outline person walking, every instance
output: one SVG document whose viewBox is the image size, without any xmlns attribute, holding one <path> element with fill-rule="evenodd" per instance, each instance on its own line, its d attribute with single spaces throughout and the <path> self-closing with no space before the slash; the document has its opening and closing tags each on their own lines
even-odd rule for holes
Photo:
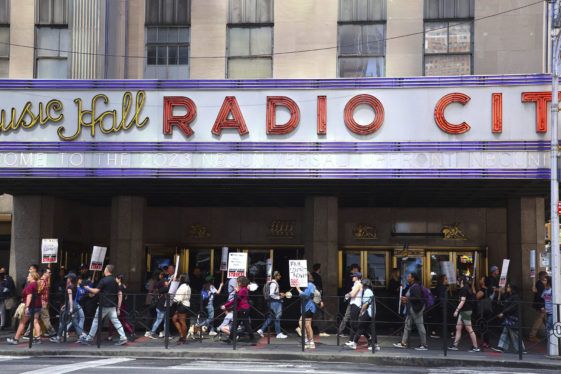
<svg viewBox="0 0 561 374">
<path fill-rule="evenodd" d="M 280 293 L 279 283 L 281 276 L 280 271 L 273 271 L 273 279 L 269 282 L 269 291 L 270 313 L 268 317 L 264 323 L 261 327 L 257 332 L 261 337 L 264 337 L 264 332 L 268 325 L 274 320 L 274 325 L 277 339 L 286 339 L 287 335 L 283 334 L 280 327 L 280 319 L 282 315 L 282 311 L 283 299 L 285 297 L 285 293 Z"/>
<path fill-rule="evenodd" d="M 302 329 L 302 320 L 304 320 L 305 344 L 305 348 L 310 349 L 315 349 L 315 345 L 313 332 L 312 325 L 312 320 L 313 316 L 317 309 L 316 305 L 313 300 L 315 291 L 315 286 L 313 282 L 313 278 L 312 274 L 308 271 L 308 285 L 303 292 L 298 285 L 296 288 L 298 291 L 304 298 L 303 302 L 305 302 L 304 313 L 301 317 L 299 324 Z"/>
<path fill-rule="evenodd" d="M 479 280 L 479 289 L 476 294 L 478 318 L 488 323 L 488 321 L 492 319 L 493 307 L 492 299 L 490 298 L 491 294 L 485 283 L 486 277 L 482 275 Z M 480 348 L 490 348 L 490 342 L 488 329 L 485 328 L 481 333 L 482 344 Z"/>
<path fill-rule="evenodd" d="M 128 323 L 126 319 L 127 315 L 127 311 L 126 300 L 127 300 L 126 289 L 127 287 L 125 282 L 124 275 L 120 274 L 115 278 L 119 286 L 119 293 L 121 302 L 118 306 L 118 310 L 121 312 L 118 315 L 119 320 L 125 331 L 129 333 L 129 335 L 133 336 L 134 332 L 132 328 Z M 110 323 L 108 330 L 108 335 L 107 340 L 111 342 L 114 334 L 115 334 L 115 330 L 114 326 Z"/>
<path fill-rule="evenodd" d="M 40 315 L 40 319 L 43 324 L 45 328 L 45 332 L 43 336 L 48 337 L 54 336 L 56 332 L 52 325 L 50 320 L 49 305 L 50 292 L 51 280 L 51 268 L 42 268 L 42 275 L 39 281 L 41 284 L 41 291 L 39 294 L 41 301 L 42 305 Z M 26 335 L 29 335 L 31 328 L 31 323 L 27 330 Z"/>
<path fill-rule="evenodd" d="M 61 308 L 61 316 L 58 331 L 56 336 L 50 338 L 50 341 L 56 343 L 61 343 L 63 339 L 64 328 L 69 319 L 76 332 L 79 337 L 83 337 L 83 331 L 80 325 L 80 315 L 79 310 L 81 310 L 80 304 L 76 300 L 76 296 L 78 287 L 76 274 L 72 272 L 65 276 L 67 282 L 65 292 L 67 299 Z"/>
<path fill-rule="evenodd" d="M 404 295 L 401 299 L 401 304 L 406 306 L 406 316 L 404 332 L 401 341 L 393 344 L 394 347 L 401 348 L 408 348 L 408 339 L 414 324 L 416 325 L 421 341 L 419 346 L 414 349 L 417 350 L 429 350 L 426 341 L 426 331 L 424 325 L 423 315 L 425 308 L 425 303 L 422 291 L 419 283 L 419 279 L 417 273 L 410 273 L 407 277 L 407 281 L 409 285 L 404 291 Z"/>
<path fill-rule="evenodd" d="M 93 288 L 89 286 L 84 286 L 85 289 L 94 294 L 100 294 L 100 302 L 95 314 L 89 333 L 84 337 L 80 337 L 79 342 L 83 344 L 91 344 L 98 328 L 102 328 L 102 326 L 98 326 L 99 316 L 100 312 L 102 321 L 107 317 L 108 317 L 120 336 L 120 340 L 114 345 L 123 345 L 129 342 L 128 341 L 118 317 L 121 311 L 116 307 L 121 305 L 122 299 L 119 295 L 119 286 L 113 274 L 114 270 L 114 266 L 109 264 L 105 267 L 104 276 L 98 283 L 97 288 Z"/>
<path fill-rule="evenodd" d="M 249 279 L 244 276 L 237 277 L 237 284 L 235 288 L 237 295 L 237 319 L 233 325 L 231 331 L 236 332 L 240 323 L 244 325 L 245 331 L 249 334 L 250 343 L 255 341 L 250 319 L 250 306 L 248 298 L 249 292 L 247 287 L 249 283 Z M 233 306 L 235 300 L 233 299 L 222 306 L 221 309 L 224 310 Z M 226 343 L 232 343 L 232 335 L 230 335 Z"/>
<path fill-rule="evenodd" d="M 437 285 L 432 293 L 435 295 L 435 306 L 429 315 L 430 321 L 429 326 L 433 326 L 431 328 L 430 338 L 439 339 L 442 333 L 441 329 L 441 323 L 437 323 L 442 320 L 442 308 L 447 308 L 447 304 L 444 303 L 444 301 L 447 297 L 449 290 L 448 277 L 444 274 L 440 274 L 437 279 Z"/>
<path fill-rule="evenodd" d="M 173 315 L 172 320 L 179 334 L 179 338 L 177 344 L 186 344 L 187 333 L 190 326 L 190 320 L 188 317 L 191 295 L 191 289 L 189 285 L 189 276 L 186 274 L 182 274 L 179 279 L 179 286 L 176 292 L 173 296 L 173 300 L 175 312 Z"/>
<path fill-rule="evenodd" d="M 552 280 L 551 276 L 546 276 L 545 281 L 545 288 L 541 296 L 544 300 L 544 310 L 546 314 L 546 335 L 548 339 L 551 337 L 553 328 L 553 312 L 552 289 Z"/>
<path fill-rule="evenodd" d="M 145 336 L 152 339 L 163 338 L 165 334 L 162 332 L 158 336 L 157 330 L 162 322 L 164 322 L 164 331 L 167 327 L 168 320 L 165 318 L 166 304 L 166 295 L 169 289 L 169 284 L 167 278 L 164 277 L 163 271 L 160 276 L 160 280 L 155 288 L 156 298 L 156 318 L 154 322 L 150 331 L 146 331 Z"/>
<path fill-rule="evenodd" d="M 206 304 L 207 318 L 202 322 L 196 325 L 196 327 L 209 326 L 209 335 L 213 336 L 217 334 L 215 330 L 214 323 L 214 299 L 216 295 L 221 293 L 223 285 L 222 282 L 217 290 L 213 284 L 214 277 L 210 275 L 205 278 L 205 283 L 203 284 L 203 288 L 202 295 L 206 294 Z"/>
<path fill-rule="evenodd" d="M 536 341 L 542 341 L 537 335 L 538 331 L 543 328 L 546 320 L 545 303 L 544 298 L 543 300 L 542 295 L 545 289 L 545 285 L 547 282 L 546 278 L 548 273 L 544 271 L 540 271 L 538 275 L 538 279 L 532 289 L 534 296 L 533 303 L 532 307 L 536 310 L 537 314 L 536 318 L 529 333 L 529 340 Z"/>
<path fill-rule="evenodd" d="M 372 281 L 367 278 L 361 281 L 363 293 L 361 303 L 361 308 L 359 313 L 360 317 L 358 328 L 358 331 L 355 333 L 353 343 L 347 346 L 352 349 L 356 349 L 360 337 L 364 335 L 367 339 L 368 343 L 368 350 L 372 350 L 373 348 L 378 351 L 380 350 L 377 340 L 377 335 L 372 333 L 371 328 L 372 322 L 371 324 L 372 319 L 376 312 L 376 309 Z"/>
<path fill-rule="evenodd" d="M 347 324 L 349 322 L 351 315 L 351 304 L 349 303 L 345 309 L 345 313 L 338 328 L 338 335 L 343 335 Z M 344 290 L 351 290 L 355 283 L 351 280 L 354 273 L 360 272 L 360 267 L 356 264 L 351 264 L 350 269 L 349 278 L 345 279 L 345 283 Z"/>
<path fill-rule="evenodd" d="M 351 291 L 345 295 L 345 300 L 350 300 L 349 303 L 351 309 L 350 313 L 351 329 L 349 337 L 349 341 L 344 345 L 353 346 L 355 334 L 358 332 L 360 312 L 362 305 L 362 292 L 363 294 L 361 279 L 362 281 L 362 276 L 360 272 L 356 272 L 352 275 L 353 287 Z"/>
<path fill-rule="evenodd" d="M 20 321 L 14 338 L 8 338 L 7 343 L 15 345 L 19 344 L 19 340 L 23 333 L 26 325 L 29 320 L 33 318 L 31 325 L 33 326 L 32 330 L 34 334 L 33 339 L 33 344 L 40 344 L 41 342 L 40 335 L 41 331 L 39 323 L 39 319 L 42 305 L 41 300 L 38 294 L 42 291 L 42 285 L 39 281 L 40 277 L 37 272 L 30 272 L 26 280 L 27 284 L 22 292 L 22 301 L 25 305 L 24 314 Z M 35 299 L 33 304 L 33 298 Z"/>
<path fill-rule="evenodd" d="M 0 273 L 0 329 L 4 329 L 7 323 L 6 318 L 6 311 L 5 300 L 9 297 L 10 293 L 9 282 L 6 278 L 4 273 Z"/>
<path fill-rule="evenodd" d="M 317 324 L 318 329 L 320 337 L 328 337 L 331 335 L 325 331 L 326 327 L 325 314 L 325 308 L 323 296 L 323 284 L 321 274 L 321 264 L 316 262 L 313 266 L 312 275 L 314 279 L 314 284 L 316 288 L 320 293 L 321 297 L 321 301 L 315 317 L 314 320 Z"/>
<path fill-rule="evenodd" d="M 462 335 L 462 329 L 464 326 L 468 333 L 472 343 L 471 351 L 475 352 L 479 352 L 480 348 L 478 347 L 476 335 L 472 327 L 472 314 L 474 307 L 474 301 L 475 297 L 473 291 L 473 285 L 467 278 L 463 277 L 459 280 L 459 285 L 461 288 L 459 292 L 459 304 L 452 316 L 457 317 L 456 332 L 454 343 L 448 348 L 451 350 L 459 350 L 458 345 Z"/>
<path fill-rule="evenodd" d="M 518 340 L 518 325 L 520 321 L 520 317 L 518 313 L 519 304 L 521 300 L 519 295 L 517 286 L 509 282 L 506 287 L 506 292 L 505 299 L 503 302 L 503 311 L 497 317 L 502 320 L 503 329 L 497 346 L 492 348 L 494 351 L 502 353 L 508 351 L 511 341 L 516 353 L 519 349 Z M 522 352 L 525 353 L 525 346 L 522 341 Z"/>
</svg>

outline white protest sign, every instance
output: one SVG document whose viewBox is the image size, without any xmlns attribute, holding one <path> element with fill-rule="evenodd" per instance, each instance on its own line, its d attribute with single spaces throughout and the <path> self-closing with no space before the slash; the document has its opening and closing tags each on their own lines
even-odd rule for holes
<svg viewBox="0 0 561 374">
<path fill-rule="evenodd" d="M 530 276 L 531 278 L 535 278 L 536 272 L 535 273 L 536 267 L 536 260 L 535 256 L 536 252 L 535 250 L 531 250 L 530 253 Z"/>
<path fill-rule="evenodd" d="M 290 287 L 308 287 L 308 279 L 307 260 L 289 260 L 289 271 Z"/>
<path fill-rule="evenodd" d="M 220 271 L 227 271 L 228 265 L 228 247 L 222 247 L 222 255 L 221 260 Z"/>
<path fill-rule="evenodd" d="M 454 284 L 457 282 L 453 264 L 451 261 L 443 261 L 439 263 L 441 264 L 441 270 L 443 274 L 445 274 L 448 279 L 448 283 L 450 284 Z"/>
<path fill-rule="evenodd" d="M 240 276 L 246 276 L 247 268 L 247 253 L 239 252 L 233 252 L 228 254 L 228 278 L 236 278 Z"/>
<path fill-rule="evenodd" d="M 504 258 L 500 277 L 499 286 L 500 288 L 504 288 L 506 284 L 506 282 L 508 270 L 510 260 L 509 259 L 505 259 Z"/>
<path fill-rule="evenodd" d="M 175 269 L 172 280 L 175 280 L 177 277 L 179 262 L 180 256 L 177 256 L 176 260 Z"/>
<path fill-rule="evenodd" d="M 58 239 L 42 239 L 41 249 L 42 255 L 42 263 L 46 263 L 48 264 L 57 262 L 58 246 Z"/>
<path fill-rule="evenodd" d="M 266 261 L 266 267 L 267 281 L 271 281 L 272 279 L 272 259 L 270 258 L 269 257 Z"/>
<path fill-rule="evenodd" d="M 167 292 L 171 295 L 175 295 L 180 285 L 180 282 L 175 280 L 171 282 L 169 286 L 169 292 Z"/>
<path fill-rule="evenodd" d="M 91 260 L 90 265 L 90 270 L 95 271 L 100 271 L 102 270 L 105 257 L 107 249 L 107 247 L 94 246 L 93 248 Z"/>
</svg>

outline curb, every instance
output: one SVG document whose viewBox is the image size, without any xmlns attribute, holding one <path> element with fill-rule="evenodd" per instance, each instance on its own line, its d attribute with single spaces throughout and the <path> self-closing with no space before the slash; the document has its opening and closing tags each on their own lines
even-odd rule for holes
<svg viewBox="0 0 561 374">
<path fill-rule="evenodd" d="M 397 356 L 367 353 L 359 354 L 338 354 L 313 352 L 305 353 L 258 351 L 257 352 L 244 350 L 236 351 L 228 350 L 202 351 L 147 350 L 142 349 L 128 348 L 124 349 L 99 349 L 88 351 L 62 350 L 16 350 L 0 350 L 0 356 L 59 357 L 63 356 L 72 357 L 120 357 L 161 359 L 170 358 L 185 358 L 195 360 L 207 360 L 212 359 L 218 361 L 226 359 L 238 359 L 242 360 L 255 359 L 270 361 L 302 361 L 344 363 L 350 360 L 354 363 L 367 364 L 383 366 L 406 367 L 491 367 L 552 370 L 561 370 L 561 363 L 556 362 L 507 360 L 501 359 L 483 360 L 479 357 L 470 358 L 446 357 Z"/>
</svg>

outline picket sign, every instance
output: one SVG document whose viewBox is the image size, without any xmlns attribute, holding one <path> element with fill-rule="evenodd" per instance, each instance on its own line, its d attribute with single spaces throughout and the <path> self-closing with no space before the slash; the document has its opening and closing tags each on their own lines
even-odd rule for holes
<svg viewBox="0 0 561 374">
<path fill-rule="evenodd" d="M 43 264 L 57 263 L 58 247 L 58 239 L 42 239 L 41 248 L 42 256 L 41 256 Z"/>
<path fill-rule="evenodd" d="M 246 276 L 247 270 L 247 253 L 241 252 L 233 252 L 228 254 L 228 279 L 235 278 L 241 276 Z"/>
<path fill-rule="evenodd" d="M 94 271 L 101 271 L 103 267 L 104 260 L 106 255 L 107 247 L 93 246 L 93 247 L 89 270 Z"/>
<path fill-rule="evenodd" d="M 308 279 L 307 260 L 289 260 L 289 273 L 290 287 L 308 287 Z"/>
</svg>

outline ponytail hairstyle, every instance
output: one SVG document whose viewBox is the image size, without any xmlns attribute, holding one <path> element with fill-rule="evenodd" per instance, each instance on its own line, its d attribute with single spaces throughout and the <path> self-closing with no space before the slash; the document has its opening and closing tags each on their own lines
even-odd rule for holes
<svg viewBox="0 0 561 374">
<path fill-rule="evenodd" d="M 471 279 L 465 276 L 460 278 L 460 282 L 464 283 L 463 284 L 463 287 L 466 287 L 470 296 L 471 295 L 473 294 L 473 288 L 472 281 L 470 280 Z"/>
<path fill-rule="evenodd" d="M 38 287 L 38 293 L 41 293 L 42 291 L 43 286 L 42 282 L 39 282 L 40 278 L 39 274 L 36 272 L 31 272 L 30 275 L 32 277 L 33 281 L 37 283 Z"/>
</svg>

